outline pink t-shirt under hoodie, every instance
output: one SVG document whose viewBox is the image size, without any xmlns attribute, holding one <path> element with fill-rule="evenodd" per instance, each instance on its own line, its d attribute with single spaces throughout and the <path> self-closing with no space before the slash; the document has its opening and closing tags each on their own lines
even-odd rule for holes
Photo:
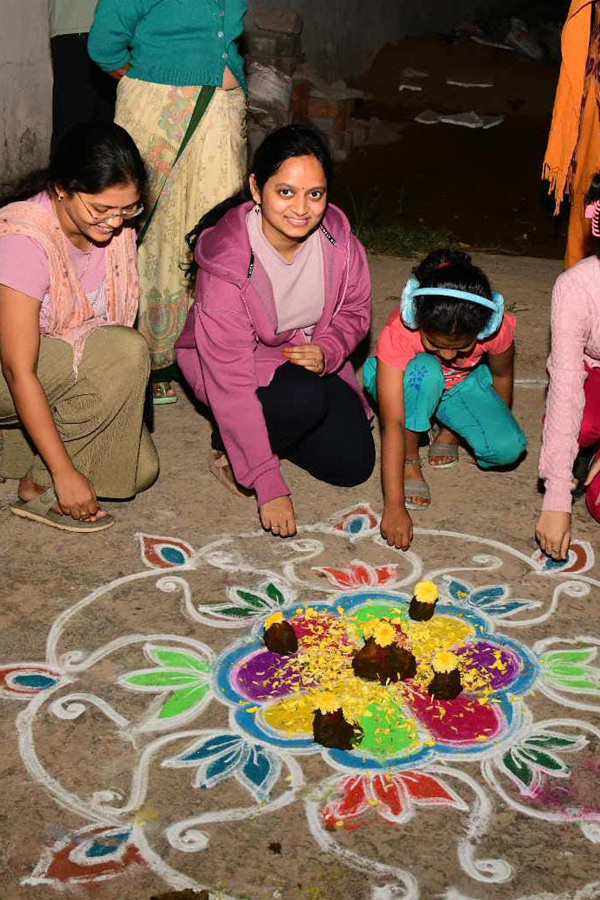
<svg viewBox="0 0 600 900">
<path fill-rule="evenodd" d="M 287 260 L 276 250 L 265 236 L 262 227 L 262 215 L 254 208 L 247 213 L 246 220 L 249 238 L 252 249 L 264 268 L 271 283 L 277 316 L 277 334 L 290 330 L 302 330 L 309 340 L 323 312 L 325 297 L 323 259 L 320 234 L 317 228 L 298 248 L 291 260 Z"/>
</svg>

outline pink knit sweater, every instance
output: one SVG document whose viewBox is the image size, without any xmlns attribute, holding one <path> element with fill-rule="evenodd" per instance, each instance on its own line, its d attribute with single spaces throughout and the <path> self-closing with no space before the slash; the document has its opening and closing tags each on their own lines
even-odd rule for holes
<svg viewBox="0 0 600 900">
<path fill-rule="evenodd" d="M 546 492 L 543 503 L 543 510 L 571 512 L 572 467 L 578 451 L 578 439 L 584 411 L 584 385 L 586 377 L 586 367 L 600 367 L 600 261 L 595 256 L 587 258 L 566 271 L 557 280 L 553 291 L 551 319 L 552 346 L 547 366 L 550 377 L 540 463 L 540 476 L 546 480 Z"/>
</svg>

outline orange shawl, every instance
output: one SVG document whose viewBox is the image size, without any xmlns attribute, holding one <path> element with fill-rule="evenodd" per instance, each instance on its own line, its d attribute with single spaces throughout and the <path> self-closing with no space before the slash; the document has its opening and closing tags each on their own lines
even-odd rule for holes
<svg viewBox="0 0 600 900">
<path fill-rule="evenodd" d="M 41 245 L 48 258 L 50 274 L 48 329 L 48 336 L 62 339 L 73 346 L 73 367 L 76 372 L 83 353 L 86 339 L 95 328 L 109 324 L 132 326 L 138 310 L 139 298 L 135 232 L 133 228 L 125 227 L 106 245 L 106 271 L 107 319 L 98 317 L 86 295 L 75 270 L 68 247 L 68 240 L 55 216 L 38 204 L 26 201 L 9 204 L 0 210 L 0 235 L 22 235 L 33 239 Z"/>
<path fill-rule="evenodd" d="M 592 13 L 595 0 L 573 0 L 562 32 L 562 65 L 555 99 L 552 122 L 543 167 L 543 178 L 549 181 L 549 193 L 554 193 L 556 204 L 555 213 L 557 213 L 564 195 L 572 161 L 579 137 L 579 129 L 592 22 Z"/>
</svg>

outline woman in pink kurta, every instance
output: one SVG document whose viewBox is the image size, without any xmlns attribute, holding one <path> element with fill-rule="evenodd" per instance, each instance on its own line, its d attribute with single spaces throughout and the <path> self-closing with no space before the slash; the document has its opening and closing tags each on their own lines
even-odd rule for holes
<svg viewBox="0 0 600 900">
<path fill-rule="evenodd" d="M 18 479 L 18 498 L 8 506 L 14 515 L 71 532 L 96 532 L 110 527 L 115 520 L 99 506 L 98 498 L 125 499 L 148 487 L 155 480 L 159 466 L 155 449 L 142 421 L 145 390 L 150 370 L 147 343 L 133 328 L 139 297 L 134 229 L 126 223 L 141 212 L 146 175 L 142 160 L 130 136 L 116 124 L 99 122 L 76 125 L 57 145 L 47 169 L 27 177 L 0 206 L 0 477 Z"/>
<path fill-rule="evenodd" d="M 546 484 L 542 512 L 537 523 L 536 534 L 541 547 L 547 554 L 557 559 L 566 559 L 571 536 L 572 492 L 577 483 L 573 476 L 573 465 L 580 450 L 598 449 L 600 438 L 600 258 L 592 255 L 564 272 L 555 283 L 552 301 L 551 325 L 552 345 L 547 367 L 550 377 L 540 462 L 540 474 Z M 593 518 L 600 522 L 600 453 L 596 453 L 586 479 L 586 505 Z M 593 236 L 600 239 L 600 176 L 596 176 L 588 196 L 587 217 L 592 219 Z"/>
</svg>

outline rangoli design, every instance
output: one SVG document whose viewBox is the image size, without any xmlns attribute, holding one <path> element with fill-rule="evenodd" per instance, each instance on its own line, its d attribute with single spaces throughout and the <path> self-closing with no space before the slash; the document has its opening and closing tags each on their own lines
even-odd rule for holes
<svg viewBox="0 0 600 900">
<path fill-rule="evenodd" d="M 583 847 L 600 842 L 600 799 L 589 788 L 589 773 L 600 765 L 600 731 L 593 719 L 600 710 L 599 639 L 589 634 L 551 637 L 548 629 L 565 604 L 589 603 L 600 583 L 589 574 L 595 559 L 589 543 L 575 542 L 566 562 L 556 563 L 535 552 L 531 557 L 497 541 L 448 531 L 417 528 L 414 549 L 405 554 L 390 549 L 380 538 L 378 518 L 365 503 L 301 530 L 296 538 L 283 543 L 261 533 L 227 535 L 198 550 L 180 538 L 138 535 L 145 570 L 111 581 L 63 612 L 50 628 L 45 661 L 4 664 L 0 668 L 0 694 L 20 704 L 16 719 L 21 757 L 31 777 L 65 809 L 82 817 L 82 828 L 50 842 L 24 882 L 31 885 L 90 885 L 133 872 L 135 866 L 150 868 L 173 888 L 216 889 L 193 861 L 210 850 L 217 827 L 291 810 L 300 815 L 317 847 L 365 876 L 371 900 L 416 900 L 424 895 L 414 870 L 364 853 L 364 845 L 352 842 L 368 829 L 404 827 L 427 808 L 449 818 L 458 866 L 472 881 L 490 885 L 509 882 L 518 875 L 510 860 L 485 856 L 486 840 L 498 809 L 579 831 Z M 369 635 L 394 626 L 416 658 L 416 671 L 403 681 L 368 681 L 354 673 L 352 659 Z M 88 774 L 85 790 L 76 789 L 69 768 L 39 751 L 42 733 L 69 742 L 70 768 L 77 767 L 77 752 L 89 761 L 85 716 L 92 717 L 128 766 Z M 318 744 L 313 733 L 314 716 L 339 709 L 356 730 L 356 740 L 345 749 Z M 441 653 L 457 660 L 463 691 L 453 699 L 438 699 L 429 692 L 435 657 Z M 408 613 L 417 581 L 432 580 L 441 592 L 431 621 L 414 621 Z M 265 647 L 265 623 L 287 621 L 297 637 L 297 649 L 284 656 Z M 153 784 L 165 776 L 178 785 L 178 802 L 173 810 L 154 809 Z M 241 900 L 241 896 L 219 885 L 222 900 Z"/>
</svg>

